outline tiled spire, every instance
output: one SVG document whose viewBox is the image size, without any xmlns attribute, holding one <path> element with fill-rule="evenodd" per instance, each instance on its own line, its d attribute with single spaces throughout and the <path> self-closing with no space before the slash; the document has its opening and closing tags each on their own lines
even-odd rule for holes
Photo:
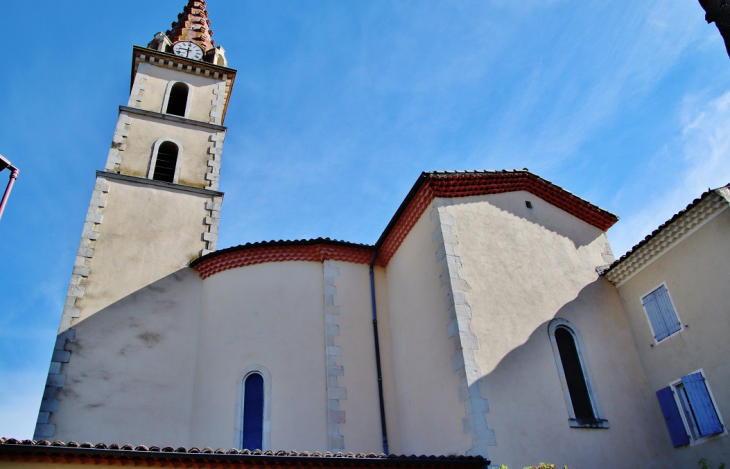
<svg viewBox="0 0 730 469">
<path fill-rule="evenodd" d="M 178 15 L 178 20 L 172 24 L 172 29 L 166 32 L 167 37 L 174 43 L 180 41 L 190 41 L 196 43 L 206 52 L 207 52 L 215 47 L 215 41 L 212 40 L 213 31 L 209 29 L 211 23 L 208 19 L 207 3 L 202 0 L 189 0 L 182 13 Z"/>
</svg>

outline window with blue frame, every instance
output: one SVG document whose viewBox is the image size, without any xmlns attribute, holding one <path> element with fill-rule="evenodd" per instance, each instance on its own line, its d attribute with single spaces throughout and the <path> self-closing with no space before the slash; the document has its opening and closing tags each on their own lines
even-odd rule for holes
<svg viewBox="0 0 730 469">
<path fill-rule="evenodd" d="M 648 317 L 655 339 L 658 342 L 681 330 L 681 324 L 670 297 L 666 285 L 662 285 L 642 298 L 642 303 Z"/>
<path fill-rule="evenodd" d="M 713 400 L 704 376 L 701 371 L 683 377 L 669 386 L 656 392 L 674 446 L 679 447 L 701 439 L 724 433 L 725 429 Z"/>
<path fill-rule="evenodd" d="M 244 380 L 243 411 L 243 415 L 242 448 L 252 450 L 263 449 L 264 395 L 264 380 L 262 375 L 258 373 L 249 373 Z"/>
</svg>

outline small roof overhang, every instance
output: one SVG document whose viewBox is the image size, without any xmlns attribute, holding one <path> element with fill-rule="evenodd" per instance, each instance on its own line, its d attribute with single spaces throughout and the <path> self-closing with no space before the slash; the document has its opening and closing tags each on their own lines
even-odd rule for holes
<svg viewBox="0 0 730 469">
<path fill-rule="evenodd" d="M 0 467 L 5 463 L 31 462 L 52 465 L 83 464 L 125 466 L 205 468 L 211 469 L 237 467 L 303 468 L 340 467 L 354 468 L 393 469 L 415 468 L 484 469 L 490 462 L 480 456 L 416 456 L 371 454 L 269 451 L 229 450 L 205 448 L 185 448 L 107 445 L 103 444 L 98 445 L 42 441 L 0 439 Z"/>
</svg>

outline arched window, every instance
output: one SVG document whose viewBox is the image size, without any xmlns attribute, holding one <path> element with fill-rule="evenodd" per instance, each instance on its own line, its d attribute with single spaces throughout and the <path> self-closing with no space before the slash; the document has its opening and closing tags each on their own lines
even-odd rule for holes
<svg viewBox="0 0 730 469">
<path fill-rule="evenodd" d="M 181 148 L 177 143 L 170 140 L 159 140 L 154 147 L 148 178 L 155 180 L 173 183 L 177 183 L 177 178 L 179 171 L 179 163 L 181 155 Z"/>
<path fill-rule="evenodd" d="M 236 408 L 236 417 L 234 446 L 243 449 L 255 450 L 260 449 L 264 451 L 270 449 L 271 377 L 269 371 L 261 365 L 254 365 L 246 368 L 238 378 L 238 402 Z"/>
<path fill-rule="evenodd" d="M 571 323 L 563 319 L 557 318 L 550 322 L 548 330 L 569 414 L 570 425 L 574 427 L 608 428 L 608 422 L 603 418 L 601 406 L 594 388 L 581 335 Z"/>
<path fill-rule="evenodd" d="M 243 412 L 242 435 L 242 449 L 254 450 L 263 448 L 263 431 L 264 409 L 264 380 L 261 374 L 257 373 L 250 373 L 244 380 Z"/>
<path fill-rule="evenodd" d="M 172 82 L 168 87 L 167 94 L 165 99 L 164 108 L 165 113 L 183 117 L 187 117 L 187 109 L 190 91 L 190 87 L 186 84 L 182 82 Z"/>
</svg>

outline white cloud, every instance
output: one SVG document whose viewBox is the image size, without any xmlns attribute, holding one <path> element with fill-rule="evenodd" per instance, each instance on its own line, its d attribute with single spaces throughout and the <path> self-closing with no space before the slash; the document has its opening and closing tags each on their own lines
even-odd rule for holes
<svg viewBox="0 0 730 469">
<path fill-rule="evenodd" d="M 540 172 L 547 172 L 567 159 L 584 158 L 580 153 L 580 146 L 595 136 L 601 126 L 634 105 L 654 89 L 666 74 L 681 58 L 687 47 L 695 40 L 698 25 L 703 26 L 700 15 L 692 15 L 697 6 L 680 2 L 655 7 L 655 3 L 638 2 L 632 8 L 618 9 L 609 5 L 584 7 L 578 16 L 567 23 L 563 32 L 551 37 L 553 53 L 536 62 L 531 74 L 522 79 L 522 93 L 516 95 L 501 123 L 497 142 L 491 139 L 484 142 L 485 153 L 489 155 L 517 154 L 524 164 Z"/>
<path fill-rule="evenodd" d="M 685 108 L 685 122 L 683 134 L 684 140 L 684 159 L 687 165 L 687 173 L 681 193 L 687 191 L 698 192 L 710 186 L 717 187 L 730 182 L 730 134 L 728 130 L 730 126 L 730 91 L 711 101 L 707 106 L 696 100 L 690 100 Z"/>
<path fill-rule="evenodd" d="M 661 159 L 673 151 L 681 152 L 681 160 L 670 179 L 664 185 L 657 185 L 651 199 L 637 204 L 637 209 L 620 222 L 611 236 L 615 254 L 620 255 L 709 189 L 713 189 L 730 183 L 730 135 L 727 131 L 730 126 L 730 91 L 707 101 L 704 96 L 693 96 L 685 98 L 682 111 L 682 131 L 677 142 L 672 142 L 657 156 Z"/>
</svg>

